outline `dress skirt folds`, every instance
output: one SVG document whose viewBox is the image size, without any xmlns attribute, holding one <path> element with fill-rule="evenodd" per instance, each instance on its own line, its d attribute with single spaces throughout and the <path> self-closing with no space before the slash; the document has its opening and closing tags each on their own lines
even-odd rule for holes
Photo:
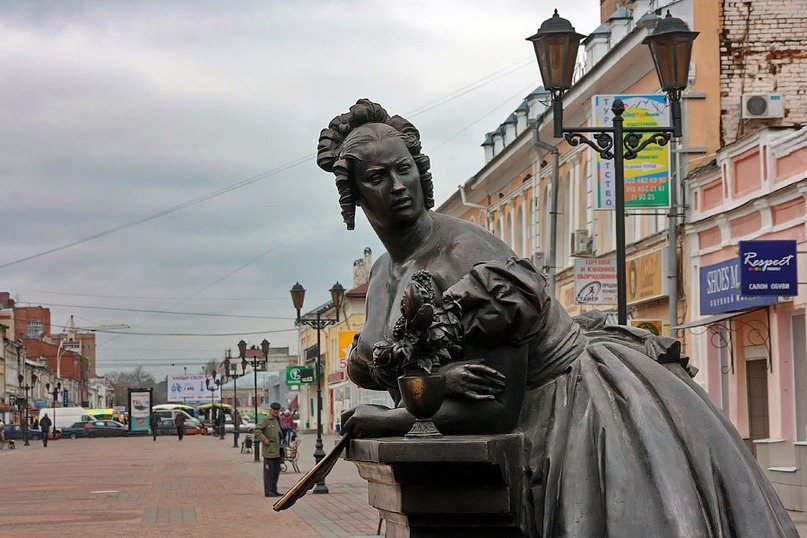
<svg viewBox="0 0 807 538">
<path fill-rule="evenodd" d="M 595 313 L 573 321 L 545 291 L 543 278 L 528 261 L 511 258 L 507 263 L 489 262 L 476 265 L 472 272 L 446 291 L 445 297 L 461 304 L 466 342 L 477 345 L 529 344 L 528 383 L 518 425 L 526 439 L 525 493 L 528 505 L 524 525 L 529 536 L 584 536 L 665 537 L 734 536 L 767 537 L 799 535 L 774 490 L 731 423 L 689 375 L 677 341 L 632 328 L 603 326 Z"/>
</svg>

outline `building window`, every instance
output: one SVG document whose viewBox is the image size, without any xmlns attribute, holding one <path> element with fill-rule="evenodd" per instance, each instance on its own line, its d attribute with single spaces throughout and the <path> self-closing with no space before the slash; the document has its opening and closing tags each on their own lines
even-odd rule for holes
<svg viewBox="0 0 807 538">
<path fill-rule="evenodd" d="M 40 339 L 43 335 L 43 321 L 33 320 L 35 321 L 28 321 L 26 328 L 26 337 L 34 339 Z"/>
</svg>

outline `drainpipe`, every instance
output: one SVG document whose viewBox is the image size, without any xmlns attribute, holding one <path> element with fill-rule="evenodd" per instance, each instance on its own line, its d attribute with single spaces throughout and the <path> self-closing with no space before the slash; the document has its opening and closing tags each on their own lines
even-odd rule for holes
<svg viewBox="0 0 807 538">
<path fill-rule="evenodd" d="M 464 185 L 459 185 L 458 188 L 461 198 L 462 204 L 467 207 L 482 209 L 485 219 L 485 226 L 486 230 L 491 231 L 490 228 L 489 215 L 488 206 L 468 202 L 467 199 Z"/>
<path fill-rule="evenodd" d="M 551 193 L 550 204 L 549 235 L 549 243 L 546 261 L 546 266 L 549 270 L 547 281 L 548 294 L 554 298 L 556 285 L 556 275 L 557 271 L 556 262 L 557 224 L 558 212 L 558 167 L 559 153 L 557 147 L 540 140 L 538 130 L 538 122 L 533 120 L 533 142 L 535 146 L 544 150 L 552 154 L 552 171 L 550 179 L 550 189 Z M 538 197 L 534 189 L 533 196 Z"/>
</svg>

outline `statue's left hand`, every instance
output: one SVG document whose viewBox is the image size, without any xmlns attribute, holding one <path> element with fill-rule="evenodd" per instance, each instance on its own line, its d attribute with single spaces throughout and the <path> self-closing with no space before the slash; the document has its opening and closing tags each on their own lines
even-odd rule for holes
<svg viewBox="0 0 807 538">
<path fill-rule="evenodd" d="M 495 369 L 480 363 L 450 363 L 441 367 L 441 372 L 444 376 L 446 381 L 446 395 L 456 398 L 475 400 L 494 400 L 504 389 L 506 377 Z"/>
<path fill-rule="evenodd" d="M 403 435 L 411 426 L 413 419 L 404 409 L 391 409 L 380 405 L 362 404 L 343 412 L 341 416 L 342 424 L 342 435 L 347 435 L 358 438 L 368 438 Z"/>
</svg>

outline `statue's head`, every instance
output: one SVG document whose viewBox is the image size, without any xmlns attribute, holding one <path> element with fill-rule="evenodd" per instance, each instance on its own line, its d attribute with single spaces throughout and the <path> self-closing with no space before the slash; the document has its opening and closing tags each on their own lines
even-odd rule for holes
<svg viewBox="0 0 807 538">
<path fill-rule="evenodd" d="M 336 182 L 343 219 L 350 231 L 355 228 L 355 209 L 358 202 L 356 191 L 353 162 L 356 151 L 364 145 L 389 137 L 397 137 L 403 140 L 419 171 L 424 204 L 427 209 L 434 206 L 433 185 L 429 170 L 430 166 L 429 158 L 421 153 L 420 134 L 412 124 L 399 116 L 390 116 L 381 106 L 367 99 L 360 99 L 349 111 L 334 118 L 326 129 L 321 130 L 318 145 L 317 164 L 324 170 L 335 174 Z"/>
</svg>

